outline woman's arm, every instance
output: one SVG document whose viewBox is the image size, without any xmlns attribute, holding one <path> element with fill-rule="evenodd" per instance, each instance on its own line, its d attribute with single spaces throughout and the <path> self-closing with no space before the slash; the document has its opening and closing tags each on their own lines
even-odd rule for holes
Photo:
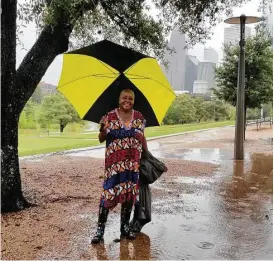
<svg viewBox="0 0 274 261">
<path fill-rule="evenodd" d="M 107 119 L 106 117 L 102 119 L 100 127 L 99 132 L 98 138 L 100 143 L 102 143 L 106 140 L 107 132 L 108 124 Z"/>
<path fill-rule="evenodd" d="M 146 138 L 147 137 L 143 136 L 142 143 L 142 147 L 144 151 L 148 151 L 147 142 Z"/>
<path fill-rule="evenodd" d="M 145 137 L 144 132 L 136 132 L 135 136 L 142 144 L 142 148 L 144 151 L 148 151 L 147 145 L 147 141 Z"/>
<path fill-rule="evenodd" d="M 106 140 L 106 131 L 102 130 L 102 132 L 101 130 L 98 136 L 99 142 L 102 143 Z"/>
</svg>

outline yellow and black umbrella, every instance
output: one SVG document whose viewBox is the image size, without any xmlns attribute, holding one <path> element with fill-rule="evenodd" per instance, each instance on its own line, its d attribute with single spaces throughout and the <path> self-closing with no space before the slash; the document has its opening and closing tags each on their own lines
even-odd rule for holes
<svg viewBox="0 0 274 261">
<path fill-rule="evenodd" d="M 158 126 L 162 121 L 169 107 L 175 98 L 172 88 L 155 59 L 135 51 L 106 40 L 91 45 L 68 53 L 63 54 L 63 67 L 62 72 L 58 86 L 58 90 L 69 100 L 79 114 L 82 119 L 98 123 L 103 115 L 114 108 L 118 107 L 118 101 L 121 90 L 128 88 L 133 90 L 135 94 L 135 100 L 134 109 L 139 111 L 143 114 L 147 121 L 147 126 Z"/>
</svg>

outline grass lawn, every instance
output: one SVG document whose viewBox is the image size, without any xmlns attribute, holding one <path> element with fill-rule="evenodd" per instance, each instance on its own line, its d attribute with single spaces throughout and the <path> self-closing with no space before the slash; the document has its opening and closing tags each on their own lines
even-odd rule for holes
<svg viewBox="0 0 274 261">
<path fill-rule="evenodd" d="M 54 152 L 57 152 L 66 150 L 79 148 L 92 146 L 99 145 L 99 141 L 95 140 L 77 139 L 70 139 L 54 138 L 34 136 L 30 137 L 26 136 L 19 136 L 19 156 L 23 156 L 39 154 Z"/>
<path fill-rule="evenodd" d="M 190 124 L 178 125 L 170 125 L 155 127 L 150 127 L 145 130 L 145 134 L 147 138 L 165 135 L 178 133 L 183 132 L 198 130 L 210 128 L 222 127 L 232 125 L 234 125 L 234 121 L 224 121 L 222 122 L 211 122 L 195 124 L 195 123 Z"/>
<path fill-rule="evenodd" d="M 49 133 L 49 135 L 46 133 L 39 134 L 36 130 L 19 130 L 19 156 L 23 156 L 39 154 L 62 151 L 72 149 L 94 146 L 99 145 L 99 141 L 97 139 L 99 133 L 92 132 L 88 133 L 78 132 L 65 132 L 61 134 L 56 130 Z M 174 125 L 169 125 L 157 127 L 150 127 L 146 129 L 145 133 L 146 137 L 153 137 L 184 132 L 189 131 L 233 125 L 235 121 L 226 121 L 224 122 L 214 122 L 194 124 Z"/>
</svg>

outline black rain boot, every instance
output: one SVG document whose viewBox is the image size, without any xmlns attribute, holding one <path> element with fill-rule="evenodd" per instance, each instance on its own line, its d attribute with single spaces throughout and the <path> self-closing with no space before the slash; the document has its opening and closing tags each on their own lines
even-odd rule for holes
<svg viewBox="0 0 274 261">
<path fill-rule="evenodd" d="M 104 241 L 104 236 L 105 224 L 106 224 L 109 211 L 109 209 L 103 207 L 99 207 L 98 224 L 97 230 L 95 235 L 94 236 L 91 241 L 91 244 L 96 244 L 100 243 Z"/>
<path fill-rule="evenodd" d="M 139 217 L 138 219 L 139 213 L 139 203 L 136 203 L 135 205 L 134 214 L 133 218 L 130 223 L 130 230 L 135 233 L 139 233 L 140 232 L 142 227 L 139 221 Z"/>
<path fill-rule="evenodd" d="M 132 209 L 132 203 L 127 202 L 123 204 L 122 203 L 121 210 L 121 226 L 120 228 L 121 234 L 120 238 L 134 239 L 136 238 L 134 232 L 130 230 L 129 222 Z"/>
</svg>

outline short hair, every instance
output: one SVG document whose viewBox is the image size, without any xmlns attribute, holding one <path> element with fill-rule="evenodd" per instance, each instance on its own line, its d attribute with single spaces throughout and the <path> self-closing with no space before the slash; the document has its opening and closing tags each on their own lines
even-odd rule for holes
<svg viewBox="0 0 274 261">
<path fill-rule="evenodd" d="M 131 93 L 134 99 L 135 99 L 135 95 L 134 91 L 128 88 L 129 89 L 123 89 L 120 93 L 119 99 L 120 98 L 122 93 L 124 92 Z"/>
</svg>

